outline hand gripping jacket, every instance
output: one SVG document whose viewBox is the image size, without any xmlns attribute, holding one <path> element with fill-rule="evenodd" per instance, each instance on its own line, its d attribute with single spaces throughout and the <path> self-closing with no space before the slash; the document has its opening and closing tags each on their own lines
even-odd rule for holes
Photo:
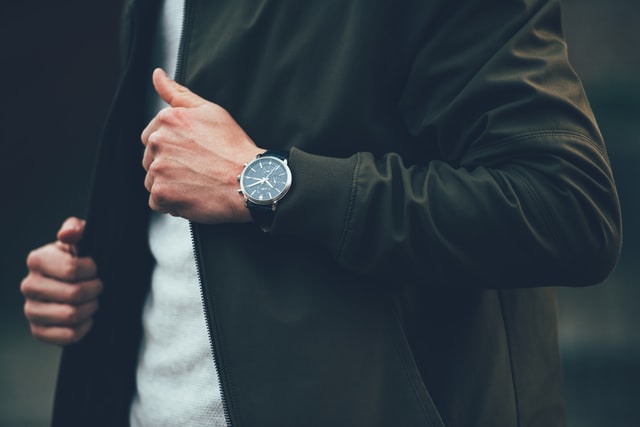
<svg viewBox="0 0 640 427">
<path fill-rule="evenodd" d="M 289 151 L 294 185 L 275 215 L 271 233 L 262 233 L 256 225 L 193 225 L 194 243 L 229 423 L 233 426 L 559 426 L 564 424 L 563 386 L 557 341 L 554 286 L 582 286 L 601 282 L 616 263 L 621 239 L 619 205 L 606 151 L 581 85 L 568 62 L 556 0 L 329 0 L 320 2 L 255 0 L 187 1 L 178 79 L 198 94 L 225 107 L 261 147 Z M 141 101 L 151 73 L 147 61 L 154 19 L 154 1 L 142 0 L 129 4 L 125 15 L 124 72 L 105 130 L 97 166 L 84 250 L 95 258 L 106 286 L 92 331 L 82 342 L 64 349 L 53 418 L 56 426 L 126 426 L 140 333 L 140 310 L 148 285 L 151 261 L 146 244 L 147 201 L 140 164 L 139 133 L 144 126 Z"/>
</svg>

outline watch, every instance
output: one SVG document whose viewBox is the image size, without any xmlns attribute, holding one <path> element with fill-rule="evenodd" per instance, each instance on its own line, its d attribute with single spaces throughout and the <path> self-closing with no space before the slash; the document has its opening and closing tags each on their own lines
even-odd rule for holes
<svg viewBox="0 0 640 427">
<path fill-rule="evenodd" d="M 292 174 L 288 164 L 288 152 L 274 150 L 267 150 L 248 163 L 238 177 L 240 185 L 239 192 L 245 197 L 245 204 L 254 220 L 265 231 L 269 231 L 279 202 L 289 191 L 292 181 Z"/>
</svg>

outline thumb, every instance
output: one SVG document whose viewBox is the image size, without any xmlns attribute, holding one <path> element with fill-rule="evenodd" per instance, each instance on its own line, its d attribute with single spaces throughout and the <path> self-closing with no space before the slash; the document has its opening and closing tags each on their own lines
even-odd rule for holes
<svg viewBox="0 0 640 427">
<path fill-rule="evenodd" d="M 84 233 L 85 225 L 85 221 L 75 217 L 68 217 L 64 222 L 59 230 L 57 234 L 57 239 L 61 242 L 69 244 L 74 244 L 78 243 L 81 239 Z"/>
<path fill-rule="evenodd" d="M 169 78 L 165 71 L 160 68 L 156 68 L 153 73 L 152 78 L 153 84 L 156 91 L 163 100 L 172 107 L 196 107 L 205 102 L 205 100 L 192 92 L 187 88 Z"/>
</svg>

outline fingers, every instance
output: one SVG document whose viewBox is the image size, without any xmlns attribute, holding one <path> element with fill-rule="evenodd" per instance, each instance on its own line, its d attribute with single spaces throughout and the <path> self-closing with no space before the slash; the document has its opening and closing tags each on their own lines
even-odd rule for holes
<svg viewBox="0 0 640 427">
<path fill-rule="evenodd" d="M 64 222 L 59 230 L 57 234 L 57 239 L 64 243 L 70 244 L 74 244 L 78 243 L 81 239 L 84 232 L 85 226 L 85 221 L 75 217 L 68 217 Z"/>
<path fill-rule="evenodd" d="M 141 136 L 141 140 L 143 144 L 143 145 L 148 146 L 149 144 L 149 139 L 152 134 L 156 131 L 159 126 L 157 118 L 158 116 L 162 111 L 162 110 L 153 118 L 145 128 L 142 133 Z M 147 151 L 149 150 L 145 150 L 145 156 Z"/>
<path fill-rule="evenodd" d="M 26 299 L 66 304 L 77 305 L 83 304 L 96 299 L 102 293 L 103 285 L 100 279 L 95 279 L 77 283 L 68 283 L 53 279 L 34 273 L 30 273 L 22 282 L 20 288 L 21 292 Z"/>
<path fill-rule="evenodd" d="M 148 150 L 148 148 L 144 150 L 143 159 L 142 163 L 144 170 L 148 172 L 151 165 L 153 163 L 154 157 L 154 156 L 149 148 Z M 143 138 L 142 136 L 143 144 L 147 146 L 147 139 L 144 139 L 144 135 Z"/>
<path fill-rule="evenodd" d="M 36 338 L 46 342 L 62 345 L 78 341 L 91 329 L 92 317 L 98 307 L 98 298 L 103 288 L 102 282 L 97 276 L 97 266 L 91 257 L 76 257 L 76 245 L 82 238 L 85 228 L 85 221 L 71 216 L 63 223 L 57 234 L 57 241 L 33 250 L 27 257 L 27 265 L 29 272 L 20 285 L 20 289 L 25 298 L 24 313 L 30 324 L 32 333 Z"/>
<path fill-rule="evenodd" d="M 158 68 L 153 71 L 152 79 L 154 87 L 159 96 L 172 108 L 195 108 L 207 103 L 207 101 L 168 77 L 164 70 Z M 144 145 L 148 145 L 149 139 L 151 135 L 159 126 L 154 118 L 142 132 L 141 138 Z M 163 113 L 162 110 L 157 117 Z"/>
<path fill-rule="evenodd" d="M 181 85 L 168 77 L 164 70 L 158 68 L 153 71 L 152 78 L 153 84 L 159 96 L 168 104 L 172 107 L 196 107 L 206 102 L 204 99 L 190 91 L 189 89 Z"/>
<path fill-rule="evenodd" d="M 94 321 L 90 318 L 84 322 L 73 326 L 46 326 L 33 323 L 30 324 L 31 332 L 34 337 L 39 340 L 47 343 L 62 346 L 75 343 L 81 340 L 90 330 Z"/>
<path fill-rule="evenodd" d="M 92 326 L 92 317 L 98 309 L 98 297 L 102 290 L 102 282 L 98 279 L 72 284 L 62 282 L 32 273 L 31 273 L 22 281 L 21 290 L 25 298 L 24 313 L 30 325 L 32 335 L 39 340 L 56 345 L 67 345 L 78 341 L 86 335 Z"/>
<path fill-rule="evenodd" d="M 92 318 L 98 308 L 98 300 L 93 300 L 79 305 L 75 305 L 52 303 L 33 300 L 27 300 L 24 305 L 24 311 L 25 315 L 31 324 L 43 327 L 74 327 L 84 323 Z"/>
<path fill-rule="evenodd" d="M 27 266 L 30 272 L 36 273 L 44 276 L 72 283 L 95 278 L 97 274 L 97 268 L 95 263 L 91 257 L 77 257 L 67 249 L 66 244 L 59 242 L 51 244 L 46 245 L 31 252 L 27 258 Z"/>
</svg>

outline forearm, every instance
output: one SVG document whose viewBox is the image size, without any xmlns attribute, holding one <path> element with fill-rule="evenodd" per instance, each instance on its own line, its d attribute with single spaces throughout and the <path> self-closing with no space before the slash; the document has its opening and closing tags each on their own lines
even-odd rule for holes
<svg viewBox="0 0 640 427">
<path fill-rule="evenodd" d="M 288 200 L 281 206 L 274 222 L 273 234 L 293 235 L 325 247 L 333 257 L 347 268 L 366 274 L 381 276 L 422 278 L 428 285 L 495 287 L 554 285 L 585 285 L 599 282 L 614 265 L 619 248 L 619 209 L 613 183 L 605 158 L 594 153 L 590 156 L 575 155 L 585 164 L 572 164 L 570 160 L 550 153 L 546 158 L 524 159 L 496 167 L 455 168 L 441 161 L 433 161 L 424 167 L 406 167 L 399 156 L 392 154 L 380 159 L 361 153 L 349 159 L 333 159 L 315 156 L 294 149 L 291 160 L 296 186 Z M 590 142 L 559 134 L 538 139 L 532 134 L 529 143 L 539 147 L 546 144 L 568 152 L 590 151 Z"/>
<path fill-rule="evenodd" d="M 601 137 L 580 82 L 568 62 L 557 2 L 531 1 L 529 9 L 509 9 L 504 16 L 493 15 L 495 26 L 488 28 L 477 16 L 483 2 L 469 2 L 467 11 L 451 17 L 458 25 L 443 26 L 435 41 L 427 41 L 415 57 L 398 109 L 411 140 L 397 141 L 397 154 L 356 153 L 348 160 L 323 158 L 293 152 L 291 162 L 295 184 L 290 201 L 283 203 L 274 224 L 274 233 L 290 234 L 313 241 L 328 249 L 333 257 L 348 268 L 367 274 L 418 277 L 430 285 L 499 287 L 557 285 L 584 285 L 598 282 L 611 270 L 618 256 L 621 238 L 620 209 L 612 174 Z M 474 40 L 459 40 L 455 28 L 477 26 Z"/>
</svg>

